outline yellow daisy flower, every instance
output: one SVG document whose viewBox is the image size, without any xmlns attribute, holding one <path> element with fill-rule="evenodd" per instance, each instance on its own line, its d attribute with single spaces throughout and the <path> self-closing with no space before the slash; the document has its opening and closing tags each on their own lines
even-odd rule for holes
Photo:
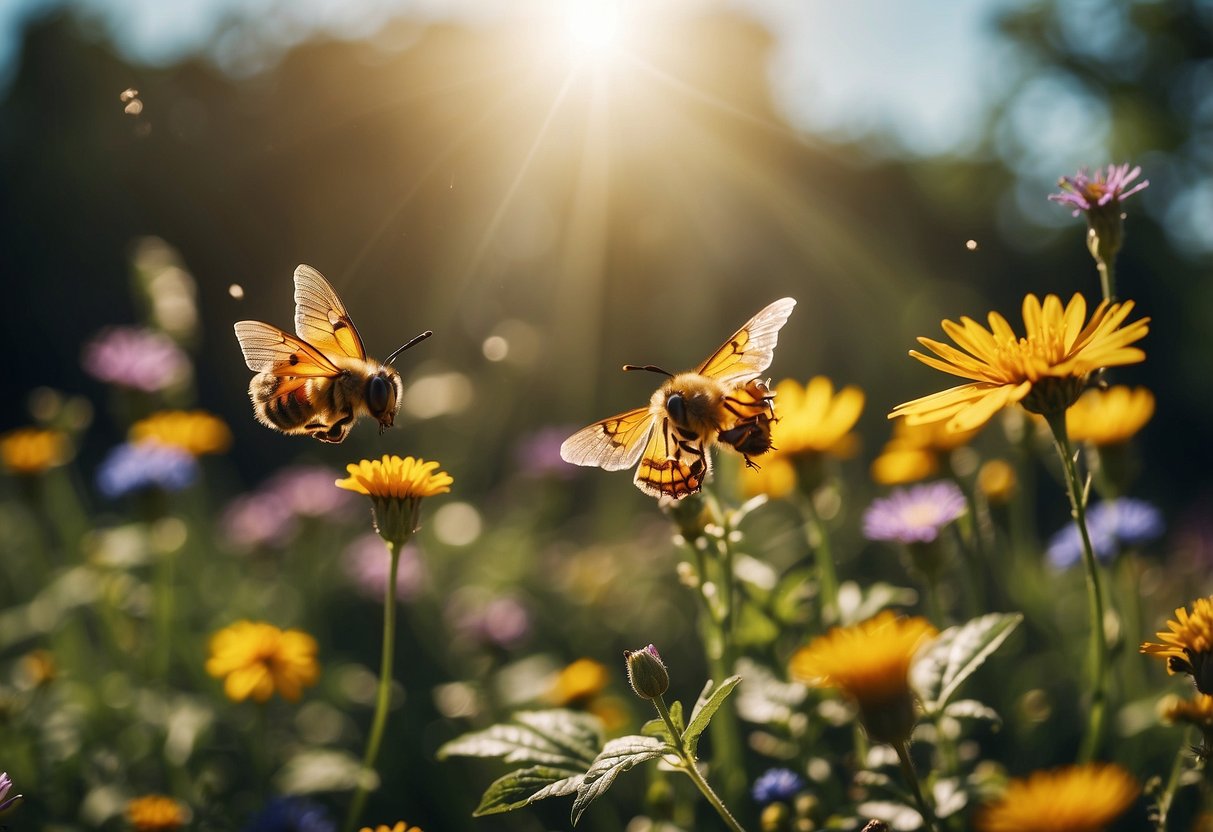
<svg viewBox="0 0 1213 832">
<path fill-rule="evenodd" d="M 584 704 L 603 691 L 609 680 L 609 674 L 607 668 L 599 662 L 586 658 L 582 658 L 575 661 L 563 669 L 556 677 L 547 695 L 547 699 L 556 706 L 563 707 L 572 704 Z"/>
<path fill-rule="evenodd" d="M 363 460 L 356 464 L 347 465 L 348 478 L 335 481 L 337 487 L 366 495 L 371 498 L 376 531 L 387 541 L 399 547 L 415 531 L 420 503 L 423 498 L 449 492 L 454 480 L 447 472 L 437 470 L 440 463 L 416 458 L 384 455 L 380 460 Z"/>
<path fill-rule="evenodd" d="M 787 496 L 795 490 L 797 483 L 797 473 L 795 467 L 788 458 L 780 455 L 776 452 L 767 455 L 757 467 L 747 467 L 743 469 L 741 477 L 741 489 L 746 498 L 763 495 L 773 499 L 779 499 Z"/>
<path fill-rule="evenodd" d="M 375 827 L 362 827 L 361 832 L 422 832 L 421 827 L 410 826 L 403 821 L 399 821 L 394 825 L 390 827 L 384 824 L 381 824 Z"/>
<path fill-rule="evenodd" d="M 128 802 L 126 814 L 131 827 L 138 832 L 169 832 L 180 829 L 187 821 L 187 813 L 182 804 L 170 797 L 159 795 L 147 795 L 132 799 Z"/>
<path fill-rule="evenodd" d="M 1192 676 L 1199 691 L 1205 694 L 1213 694 L 1213 662 L 1208 661 L 1213 650 L 1213 596 L 1193 601 L 1191 614 L 1183 606 L 1175 610 L 1176 621 L 1168 621 L 1169 632 L 1156 633 L 1163 643 L 1144 642 L 1140 647 L 1140 653 L 1158 656 L 1166 660 L 1169 674 L 1186 673 Z"/>
<path fill-rule="evenodd" d="M 230 447 L 232 439 L 230 430 L 221 419 L 204 411 L 160 411 L 131 425 L 129 437 L 132 442 L 153 441 L 179 448 L 196 457 L 201 455 L 223 453 Z"/>
<path fill-rule="evenodd" d="M 980 427 L 1001 409 L 1019 402 L 1028 411 L 1048 416 L 1062 414 L 1079 397 L 1091 373 L 1102 368 L 1143 362 L 1146 354 L 1139 348 L 1128 346 L 1148 334 L 1148 317 L 1121 328 L 1134 306 L 1132 301 L 1110 304 L 1103 300 L 1086 321 L 1087 302 L 1077 293 L 1064 308 L 1057 295 L 1047 295 L 1043 302 L 1030 293 L 1022 303 L 1026 337 L 1018 337 L 1002 315 L 992 311 L 988 316 L 989 329 L 964 316 L 959 324 L 944 319 L 942 328 L 962 349 L 923 337 L 917 340 L 936 355 L 931 356 L 912 350 L 909 355 L 934 368 L 972 381 L 895 407 L 889 418 L 904 416 L 913 424 L 947 420 L 948 431 L 968 430 Z"/>
<path fill-rule="evenodd" d="M 0 461 L 5 469 L 14 474 L 27 475 L 39 474 L 65 463 L 71 458 L 71 449 L 67 435 L 60 431 L 30 427 L 9 431 L 0 437 Z"/>
<path fill-rule="evenodd" d="M 857 439 L 852 432 L 861 414 L 865 400 L 863 392 L 858 387 L 848 386 L 835 392 L 833 382 L 825 376 L 818 376 L 809 380 L 803 387 L 793 380 L 787 379 L 778 383 L 775 389 L 775 404 L 777 419 L 772 428 L 772 440 L 775 448 L 780 454 L 791 455 L 814 453 L 845 457 L 854 454 Z"/>
<path fill-rule="evenodd" d="M 1105 390 L 1087 390 L 1066 413 L 1067 434 L 1073 441 L 1085 441 L 1097 446 L 1103 446 L 1123 444 L 1133 437 L 1152 418 L 1155 408 L 1155 398 L 1149 390 L 1143 387 L 1112 386 Z"/>
<path fill-rule="evenodd" d="M 1213 697 L 1199 692 L 1192 699 L 1183 699 L 1174 695 L 1170 695 L 1161 700 L 1159 704 L 1159 714 L 1163 721 L 1171 724 L 1182 723 L 1191 724 L 1206 730 L 1213 729 Z"/>
<path fill-rule="evenodd" d="M 855 625 L 833 629 L 796 652 L 790 662 L 790 674 L 797 680 L 814 686 L 839 688 L 856 701 L 860 710 L 860 718 L 872 739 L 893 744 L 907 740 L 915 722 L 914 697 L 909 681 L 909 669 L 917 651 L 937 635 L 937 629 L 922 617 L 902 618 L 887 610 Z"/>
<path fill-rule="evenodd" d="M 1100 832 L 1127 810 L 1140 792 L 1138 784 L 1128 772 L 1115 764 L 1086 764 L 1033 773 L 1028 778 L 1012 780 L 1001 798 L 979 810 L 976 827 L 983 832 Z"/>
<path fill-rule="evenodd" d="M 276 692 L 288 701 L 297 701 L 301 696 L 303 687 L 312 685 L 318 680 L 319 668 L 316 658 L 317 643 L 310 635 L 298 630 L 282 630 L 268 623 L 242 620 L 215 633 L 210 640 L 210 656 L 206 664 L 206 673 L 217 678 L 224 678 L 224 691 L 230 700 L 237 702 L 250 698 L 263 704 Z"/>
<path fill-rule="evenodd" d="M 939 456 L 971 442 L 981 429 L 949 433 L 944 422 L 911 424 L 905 419 L 894 420 L 893 434 L 871 466 L 870 473 L 874 482 L 890 486 L 903 485 L 921 481 L 934 475 L 939 470 Z"/>
</svg>

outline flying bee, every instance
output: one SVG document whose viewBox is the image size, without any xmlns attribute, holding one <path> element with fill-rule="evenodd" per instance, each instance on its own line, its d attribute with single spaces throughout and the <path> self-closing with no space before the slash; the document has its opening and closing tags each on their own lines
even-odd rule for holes
<svg viewBox="0 0 1213 832">
<path fill-rule="evenodd" d="M 745 457 L 747 466 L 755 466 L 751 458 L 771 449 L 771 426 L 774 420 L 773 397 L 767 384 L 758 377 L 771 363 L 778 335 L 795 305 L 795 299 L 783 298 L 762 309 L 695 370 L 673 374 L 652 365 L 624 365 L 624 371 L 647 370 L 668 376 L 647 405 L 592 424 L 569 437 L 561 446 L 561 457 L 569 463 L 620 471 L 638 464 L 633 482 L 646 494 L 680 499 L 698 491 L 711 472 L 710 447 L 717 442 L 731 446 Z"/>
<path fill-rule="evenodd" d="M 381 430 L 392 426 L 404 392 L 400 374 L 390 365 L 401 353 L 433 334 L 426 330 L 393 352 L 383 364 L 367 356 L 363 343 L 340 298 L 325 278 L 314 268 L 300 264 L 294 272 L 295 326 L 298 338 L 270 324 L 244 320 L 233 325 L 248 368 L 256 373 L 248 387 L 255 417 L 266 426 L 290 435 L 308 434 L 324 442 L 339 443 L 345 439 L 357 418 L 366 414 L 378 420 Z"/>
</svg>

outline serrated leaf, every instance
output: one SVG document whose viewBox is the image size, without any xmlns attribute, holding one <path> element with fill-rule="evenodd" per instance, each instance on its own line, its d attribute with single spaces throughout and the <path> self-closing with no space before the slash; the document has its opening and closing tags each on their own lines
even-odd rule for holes
<svg viewBox="0 0 1213 832">
<path fill-rule="evenodd" d="M 608 790 L 618 776 L 637 764 L 675 752 L 671 746 L 661 740 L 651 737 L 632 735 L 609 741 L 584 775 L 583 781 L 577 789 L 577 796 L 572 807 L 571 820 L 575 826 L 589 805 Z"/>
<path fill-rule="evenodd" d="M 493 782 L 485 792 L 479 805 L 474 812 L 473 817 L 500 813 L 517 809 L 546 798 L 573 794 L 584 780 L 584 772 L 557 767 L 535 766 L 513 771 Z"/>
<path fill-rule="evenodd" d="M 979 701 L 971 700 L 956 700 L 943 708 L 941 713 L 945 716 L 957 719 L 974 719 L 992 722 L 1001 725 L 1002 721 L 1000 715 L 992 708 Z"/>
<path fill-rule="evenodd" d="M 436 754 L 440 760 L 451 756 L 500 757 L 506 762 L 584 770 L 594 759 L 601 742 L 601 722 L 595 717 L 584 713 L 558 710 L 519 712 L 508 722 L 463 735 L 443 745 Z"/>
<path fill-rule="evenodd" d="M 950 628 L 941 633 L 925 653 L 917 658 L 911 672 L 913 684 L 918 690 L 928 713 L 936 712 L 943 708 L 961 685 L 1006 639 L 1022 620 L 1022 613 L 992 613 L 971 620 L 962 625 Z"/>
<path fill-rule="evenodd" d="M 706 728 L 713 716 L 733 690 L 742 680 L 742 676 L 733 676 L 726 679 L 716 687 L 710 679 L 705 687 L 694 707 L 689 725 L 683 734 L 683 738 L 687 745 L 690 752 L 694 757 L 698 739 Z"/>
</svg>

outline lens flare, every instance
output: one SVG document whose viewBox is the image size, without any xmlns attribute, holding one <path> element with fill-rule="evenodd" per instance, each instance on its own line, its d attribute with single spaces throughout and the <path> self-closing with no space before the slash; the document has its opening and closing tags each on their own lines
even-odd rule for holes
<svg viewBox="0 0 1213 832">
<path fill-rule="evenodd" d="M 620 4 L 615 0 L 567 0 L 565 26 L 571 52 L 577 59 L 600 59 L 609 55 L 617 48 L 621 26 Z"/>
</svg>

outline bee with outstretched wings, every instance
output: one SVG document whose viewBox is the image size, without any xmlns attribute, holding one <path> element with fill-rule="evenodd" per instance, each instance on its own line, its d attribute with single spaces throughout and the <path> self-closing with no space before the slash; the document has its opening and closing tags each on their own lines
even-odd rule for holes
<svg viewBox="0 0 1213 832">
<path fill-rule="evenodd" d="M 568 463 L 619 471 L 637 465 L 634 482 L 646 494 L 680 499 L 698 491 L 711 472 L 710 446 L 718 442 L 732 447 L 745 457 L 747 465 L 754 465 L 750 457 L 761 455 L 771 448 L 771 424 L 774 418 L 771 392 L 759 376 L 771 363 L 778 335 L 796 303 L 793 298 L 784 298 L 769 305 L 755 315 L 695 370 L 673 374 L 651 365 L 625 365 L 624 370 L 651 370 L 669 377 L 652 396 L 648 405 L 605 419 L 580 430 L 561 444 L 561 456 Z"/>
<path fill-rule="evenodd" d="M 294 272 L 295 324 L 297 337 L 267 323 L 243 320 L 234 326 L 248 368 L 256 373 L 248 387 L 256 419 L 267 426 L 290 435 L 307 434 L 330 444 L 343 442 L 358 417 L 369 414 L 379 422 L 381 430 L 392 426 L 403 395 L 403 381 L 390 363 L 403 351 L 433 334 L 427 330 L 398 349 L 383 364 L 367 356 L 363 343 L 342 301 L 320 272 L 308 265 L 299 265 Z"/>
</svg>

